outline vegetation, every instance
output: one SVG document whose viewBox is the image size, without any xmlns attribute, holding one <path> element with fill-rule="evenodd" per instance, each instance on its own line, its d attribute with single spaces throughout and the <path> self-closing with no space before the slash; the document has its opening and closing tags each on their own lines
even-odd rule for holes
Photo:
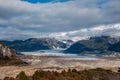
<svg viewBox="0 0 120 80">
<path fill-rule="evenodd" d="M 39 70 L 34 73 L 33 76 L 26 76 L 26 75 L 23 71 L 17 75 L 16 79 L 14 78 L 8 78 L 8 77 L 3 80 L 120 80 L 120 73 L 116 73 L 109 70 L 106 70 L 98 68 L 96 69 L 86 70 L 82 71 L 78 71 L 74 69 L 72 70 L 68 69 L 70 70 L 66 71 L 65 70 L 60 73 L 59 73 L 55 71 L 50 71 L 52 72 L 48 71 L 45 71 Z"/>
<path fill-rule="evenodd" d="M 0 58 L 0 66 L 4 66 L 13 65 L 23 65 L 23 64 L 27 65 L 27 63 L 18 58 L 14 58 L 12 59 L 5 57 L 7 58 Z"/>
<path fill-rule="evenodd" d="M 26 75 L 24 71 L 23 71 L 19 73 L 16 78 L 19 80 L 29 80 L 28 76 Z"/>
</svg>

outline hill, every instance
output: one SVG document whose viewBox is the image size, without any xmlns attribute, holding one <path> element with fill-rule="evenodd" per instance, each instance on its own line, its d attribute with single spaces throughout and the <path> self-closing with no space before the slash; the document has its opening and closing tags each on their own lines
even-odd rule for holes
<svg viewBox="0 0 120 80">
<path fill-rule="evenodd" d="M 24 64 L 26 62 L 24 62 L 16 56 L 16 52 L 12 50 L 1 42 L 0 43 L 0 66 L 7 65 L 15 65 Z"/>
</svg>

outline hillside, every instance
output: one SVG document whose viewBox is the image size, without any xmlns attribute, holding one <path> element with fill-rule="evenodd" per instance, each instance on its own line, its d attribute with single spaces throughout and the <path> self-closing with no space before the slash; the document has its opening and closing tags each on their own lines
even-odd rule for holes
<svg viewBox="0 0 120 80">
<path fill-rule="evenodd" d="M 16 56 L 16 52 L 12 50 L 1 42 L 0 43 L 0 66 L 5 65 L 16 65 L 23 64 L 25 63 Z"/>
<path fill-rule="evenodd" d="M 115 44 L 120 41 L 120 39 L 118 38 L 113 38 L 109 36 L 103 36 L 99 37 L 91 37 L 90 39 L 86 40 L 82 40 L 75 43 L 68 48 L 65 52 L 72 53 L 79 53 L 89 51 L 99 51 L 100 52 L 107 51 L 110 46 L 113 46 L 114 48 L 113 44 Z M 118 47 L 117 49 L 119 49 Z"/>
<path fill-rule="evenodd" d="M 120 42 L 119 42 L 117 43 L 116 43 L 110 46 L 108 49 L 110 51 L 120 52 Z"/>
<path fill-rule="evenodd" d="M 84 51 L 89 51 L 93 50 L 89 48 L 79 42 L 77 42 L 72 45 L 66 50 L 65 51 L 65 52 L 72 53 L 80 53 Z"/>
<path fill-rule="evenodd" d="M 101 37 L 92 37 L 88 40 L 82 40 L 75 43 L 68 48 L 65 52 L 72 53 L 79 53 L 87 51 L 96 51 L 94 50 L 102 51 L 107 50 L 110 45 L 110 44 L 103 36 Z"/>
</svg>

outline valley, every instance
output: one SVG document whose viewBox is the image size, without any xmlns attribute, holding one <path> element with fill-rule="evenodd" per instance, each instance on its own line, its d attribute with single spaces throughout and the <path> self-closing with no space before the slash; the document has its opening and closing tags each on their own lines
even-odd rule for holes
<svg viewBox="0 0 120 80">
<path fill-rule="evenodd" d="M 1 42 L 1 54 L 3 58 L 5 53 L 5 58 L 2 59 L 1 57 L 2 63 L 4 61 L 6 61 L 3 66 L 2 64 L 0 67 L 0 79 L 4 79 L 6 77 L 11 77 L 15 78 L 21 71 L 24 71 L 27 76 L 31 76 L 34 75 L 34 72 L 39 70 L 48 71 L 56 71 L 60 73 L 61 72 L 65 70 L 66 71 L 70 69 L 75 69 L 79 71 L 89 70 L 94 69 L 100 68 L 105 70 L 109 70 L 113 72 L 118 73 L 120 66 L 120 52 L 113 49 L 114 47 L 111 46 L 115 46 L 119 51 L 119 39 L 108 37 L 110 36 L 103 36 L 99 37 L 91 37 L 91 38 L 86 40 L 82 40 L 75 42 L 74 43 L 69 40 L 65 40 L 71 42 L 63 42 L 59 40 L 48 38 L 33 38 L 22 41 L 4 41 L 4 39 L 2 44 Z M 14 55 L 15 59 L 22 61 L 16 64 L 16 60 L 12 60 L 12 63 L 8 61 L 12 59 L 12 55 Z M 44 45 L 44 49 L 43 47 Z"/>
</svg>

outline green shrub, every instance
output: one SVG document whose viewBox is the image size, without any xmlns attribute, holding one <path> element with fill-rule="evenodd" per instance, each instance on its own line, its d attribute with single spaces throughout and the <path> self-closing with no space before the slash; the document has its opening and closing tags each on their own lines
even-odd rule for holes
<svg viewBox="0 0 120 80">
<path fill-rule="evenodd" d="M 20 80 L 29 80 L 29 79 L 25 73 L 24 71 L 23 71 L 19 73 L 16 78 Z"/>
</svg>

